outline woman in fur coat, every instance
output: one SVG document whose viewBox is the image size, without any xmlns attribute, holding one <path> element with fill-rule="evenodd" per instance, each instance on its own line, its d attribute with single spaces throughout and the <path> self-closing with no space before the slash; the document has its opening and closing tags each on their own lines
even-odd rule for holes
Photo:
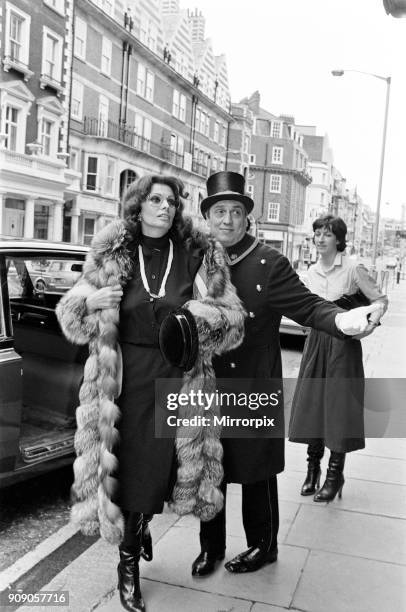
<svg viewBox="0 0 406 612">
<path fill-rule="evenodd" d="M 167 314 L 184 305 L 196 318 L 199 340 L 199 351 L 196 363 L 184 377 L 182 391 L 204 387 L 214 389 L 214 374 L 211 364 L 212 356 L 233 349 L 242 341 L 245 314 L 230 280 L 221 245 L 192 229 L 191 221 L 182 216 L 184 189 L 181 180 L 170 176 L 148 175 L 131 184 L 124 197 L 124 219 L 111 223 L 94 237 L 81 279 L 60 301 L 57 308 L 58 319 L 67 338 L 75 344 L 89 344 L 89 357 L 85 366 L 77 417 L 76 449 L 73 518 L 87 535 L 99 531 L 109 542 L 120 544 L 119 583 L 121 603 L 126 610 L 137 611 L 146 609 L 140 592 L 138 564 L 141 552 L 148 561 L 152 559 L 152 547 L 148 524 L 151 514 L 162 512 L 164 501 L 170 499 L 173 509 L 180 514 L 192 512 L 204 520 L 210 520 L 221 509 L 222 449 L 218 431 L 209 427 L 195 428 L 193 434 L 177 429 L 176 440 L 156 438 L 154 432 L 155 378 L 182 378 L 184 372 L 163 360 L 158 343 L 160 325 Z M 178 416 L 191 415 L 192 407 L 187 405 Z M 200 406 L 201 413 L 209 417 L 209 412 Z"/>
</svg>

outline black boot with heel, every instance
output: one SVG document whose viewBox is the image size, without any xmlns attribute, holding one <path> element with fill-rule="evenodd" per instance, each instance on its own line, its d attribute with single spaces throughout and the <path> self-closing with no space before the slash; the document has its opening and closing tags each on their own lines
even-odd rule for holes
<svg viewBox="0 0 406 612">
<path fill-rule="evenodd" d="M 149 524 L 153 517 L 153 515 L 144 514 L 142 524 L 142 542 L 141 555 L 143 559 L 149 562 L 153 560 L 153 552 L 152 539 Z"/>
<path fill-rule="evenodd" d="M 308 467 L 306 477 L 301 489 L 301 495 L 306 496 L 314 494 L 319 486 L 321 474 L 320 462 L 324 454 L 324 444 L 322 440 L 316 440 L 309 444 L 307 451 L 308 459 L 307 457 Z"/>
<path fill-rule="evenodd" d="M 319 502 L 328 502 L 333 501 L 337 494 L 340 499 L 342 495 L 342 490 L 345 482 L 343 472 L 345 460 L 345 453 L 342 453 L 331 451 L 327 472 L 326 479 L 322 487 L 317 492 L 314 497 L 314 501 Z"/>
<path fill-rule="evenodd" d="M 145 605 L 141 594 L 140 585 L 139 562 L 141 550 L 142 534 L 142 514 L 138 513 L 130 512 L 126 517 L 124 540 L 119 549 L 120 561 L 118 568 L 118 586 L 120 597 L 120 601 L 123 608 L 129 612 L 145 612 Z"/>
</svg>

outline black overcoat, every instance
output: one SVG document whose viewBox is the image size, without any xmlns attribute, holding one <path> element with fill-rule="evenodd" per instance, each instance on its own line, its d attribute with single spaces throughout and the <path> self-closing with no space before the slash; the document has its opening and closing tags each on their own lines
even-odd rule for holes
<svg viewBox="0 0 406 612">
<path fill-rule="evenodd" d="M 247 234 L 237 245 L 227 248 L 230 259 L 231 280 L 248 314 L 245 326 L 245 339 L 240 347 L 215 359 L 214 364 L 217 378 L 263 378 L 282 379 L 282 367 L 279 334 L 279 327 L 282 314 L 303 325 L 310 326 L 341 338 L 343 334 L 335 327 L 335 315 L 342 311 L 333 304 L 310 292 L 300 280 L 287 258 L 274 249 L 257 241 L 251 236 Z M 250 483 L 266 479 L 284 469 L 284 438 L 250 439 L 223 438 L 225 479 L 229 482 Z"/>
</svg>

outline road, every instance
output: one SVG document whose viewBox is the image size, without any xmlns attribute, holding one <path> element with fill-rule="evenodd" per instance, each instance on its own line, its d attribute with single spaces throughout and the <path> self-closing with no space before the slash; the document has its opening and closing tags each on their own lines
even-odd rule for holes
<svg viewBox="0 0 406 612">
<path fill-rule="evenodd" d="M 16 484 L 0 491 L 0 536 L 2 543 L 0 554 L 0 572 L 10 566 L 24 555 L 61 528 L 69 519 L 69 509 L 70 489 L 72 481 L 72 471 L 70 465 L 52 473 L 43 475 L 26 482 Z M 297 376 L 304 341 L 303 337 L 289 336 L 281 336 L 283 369 L 285 378 L 293 378 Z M 78 554 L 82 552 L 80 543 L 78 539 Z"/>
</svg>

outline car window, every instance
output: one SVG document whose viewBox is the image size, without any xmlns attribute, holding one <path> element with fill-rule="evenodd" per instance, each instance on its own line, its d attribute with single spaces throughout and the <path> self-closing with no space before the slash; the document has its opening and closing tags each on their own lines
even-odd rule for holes
<svg viewBox="0 0 406 612">
<path fill-rule="evenodd" d="M 34 257 L 10 256 L 6 260 L 7 280 L 10 299 L 37 306 L 54 307 L 60 296 L 73 286 L 80 276 L 83 262 L 68 258 L 64 259 L 47 258 L 42 256 Z"/>
</svg>

